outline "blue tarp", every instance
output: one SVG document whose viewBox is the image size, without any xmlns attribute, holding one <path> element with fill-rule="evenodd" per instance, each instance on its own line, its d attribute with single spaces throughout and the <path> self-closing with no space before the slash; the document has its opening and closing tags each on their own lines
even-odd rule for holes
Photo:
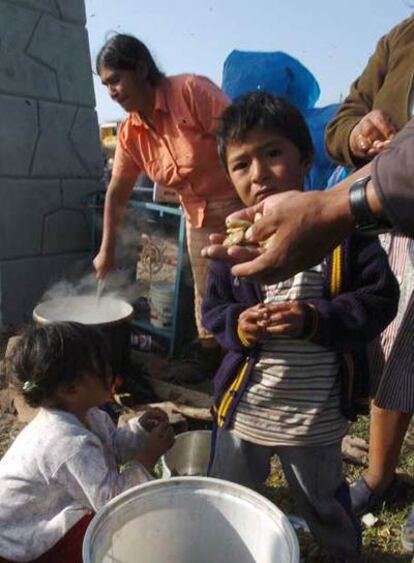
<svg viewBox="0 0 414 563">
<path fill-rule="evenodd" d="M 283 52 L 254 52 L 233 50 L 224 62 L 222 87 L 232 100 L 245 93 L 261 90 L 286 97 L 292 103 L 302 110 L 313 108 L 319 97 L 320 93 L 319 84 L 311 72 L 296 59 Z"/>
<path fill-rule="evenodd" d="M 309 127 L 315 152 L 314 162 L 307 179 L 305 187 L 308 190 L 325 188 L 329 178 L 337 165 L 329 156 L 326 151 L 324 141 L 324 135 L 326 126 L 332 119 L 339 107 L 339 104 L 333 104 L 320 108 L 312 108 L 302 112 Z"/>
<path fill-rule="evenodd" d="M 329 177 L 336 166 L 326 153 L 324 145 L 324 133 L 327 123 L 331 120 L 339 105 L 334 104 L 321 108 L 314 108 L 320 94 L 320 89 L 317 80 L 307 68 L 295 58 L 283 52 L 254 52 L 233 50 L 224 62 L 222 87 L 232 100 L 246 93 L 261 90 L 285 97 L 302 112 L 309 127 L 314 145 L 315 151 L 315 160 L 306 184 L 306 189 L 324 188 Z"/>
</svg>

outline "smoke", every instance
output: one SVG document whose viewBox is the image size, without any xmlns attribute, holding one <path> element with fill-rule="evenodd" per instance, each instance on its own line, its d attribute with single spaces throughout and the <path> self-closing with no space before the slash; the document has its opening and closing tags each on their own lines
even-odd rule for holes
<svg viewBox="0 0 414 563">
<path fill-rule="evenodd" d="M 138 209 L 129 209 L 118 237 L 116 251 L 116 269 L 105 277 L 103 291 L 103 296 L 124 300 L 132 304 L 136 303 L 140 298 L 149 296 L 149 278 L 139 259 L 143 240 L 142 235 L 148 235 L 161 250 L 162 258 L 165 262 L 157 273 L 153 276 L 152 281 L 159 281 L 163 280 L 175 282 L 176 272 L 176 264 L 178 257 L 178 218 L 165 215 L 161 217 L 157 214 L 151 214 Z M 95 273 L 91 267 L 89 271 L 80 272 L 78 268 L 68 273 L 66 277 L 53 284 L 42 296 L 41 302 L 46 301 L 72 297 L 97 295 L 98 289 L 98 284 Z M 191 271 L 187 262 L 184 268 L 184 275 L 190 277 L 183 282 L 191 285 Z"/>
<path fill-rule="evenodd" d="M 41 302 L 57 299 L 81 296 L 97 295 L 98 289 L 98 283 L 95 274 L 90 272 L 77 280 L 62 279 L 51 286 L 42 296 Z M 124 299 L 133 304 L 139 298 L 139 290 L 137 282 L 131 282 L 131 276 L 130 272 L 123 270 L 117 270 L 108 274 L 104 281 L 103 294 L 108 297 L 112 297 L 118 299 Z"/>
</svg>

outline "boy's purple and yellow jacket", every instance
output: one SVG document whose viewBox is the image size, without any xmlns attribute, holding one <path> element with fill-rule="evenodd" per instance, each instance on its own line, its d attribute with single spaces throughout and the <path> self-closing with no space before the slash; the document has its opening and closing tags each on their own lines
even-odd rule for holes
<svg viewBox="0 0 414 563">
<path fill-rule="evenodd" d="M 397 311 L 399 294 L 398 284 L 389 266 L 387 257 L 376 237 L 367 237 L 356 234 L 348 238 L 326 258 L 326 273 L 324 281 L 324 297 L 305 301 L 305 320 L 302 338 L 339 352 L 343 414 L 351 420 L 368 406 L 369 380 L 369 371 L 367 355 L 367 344 L 382 332 L 395 316 Z M 215 405 L 214 410 L 216 424 L 224 429 L 229 426 L 236 407 L 244 391 L 260 351 L 260 344 L 250 348 L 243 345 L 237 333 L 238 319 L 241 312 L 263 300 L 260 285 L 232 276 L 229 264 L 213 260 L 210 265 L 206 290 L 202 309 L 204 325 L 228 352 L 216 374 L 214 382 Z"/>
</svg>

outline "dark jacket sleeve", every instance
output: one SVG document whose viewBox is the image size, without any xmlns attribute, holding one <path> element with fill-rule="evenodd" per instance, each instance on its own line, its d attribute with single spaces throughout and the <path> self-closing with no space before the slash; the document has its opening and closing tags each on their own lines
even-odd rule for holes
<svg viewBox="0 0 414 563">
<path fill-rule="evenodd" d="M 241 312 L 253 305 L 248 302 L 241 302 L 236 300 L 233 289 L 232 282 L 234 279 L 231 274 L 228 265 L 214 261 L 209 266 L 207 285 L 202 304 L 202 320 L 203 324 L 214 336 L 225 349 L 243 353 L 246 349 L 239 340 L 237 333 L 238 318 Z"/>
<path fill-rule="evenodd" d="M 387 150 L 380 154 L 373 160 L 371 170 L 372 178 L 375 189 L 381 201 L 386 214 L 396 231 L 412 238 L 414 237 L 414 117 L 408 123 L 395 138 Z"/>
<path fill-rule="evenodd" d="M 383 331 L 396 315 L 398 306 L 399 292 L 398 283 L 389 266 L 387 257 L 379 243 L 377 238 L 370 238 L 359 235 L 352 235 L 350 242 L 350 270 L 347 274 L 349 280 L 347 289 L 332 299 L 314 299 L 309 301 L 316 308 L 318 315 L 317 329 L 311 340 L 316 343 L 332 349 L 343 351 L 361 347 Z"/>
</svg>

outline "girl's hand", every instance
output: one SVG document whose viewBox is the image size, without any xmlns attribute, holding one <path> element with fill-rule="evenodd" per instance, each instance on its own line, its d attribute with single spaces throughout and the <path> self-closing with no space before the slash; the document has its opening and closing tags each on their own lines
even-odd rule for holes
<svg viewBox="0 0 414 563">
<path fill-rule="evenodd" d="M 240 314 L 238 320 L 238 327 L 244 337 L 251 346 L 257 343 L 257 342 L 265 333 L 265 329 L 268 322 L 268 314 L 266 305 L 260 303 L 247 309 Z"/>
<path fill-rule="evenodd" d="M 267 305 L 267 309 L 269 317 L 269 321 L 266 330 L 267 334 L 272 335 L 278 335 L 289 336 L 295 338 L 300 338 L 304 327 L 304 312 L 303 305 L 299 302 L 293 301 L 277 304 L 271 304 Z"/>
<path fill-rule="evenodd" d="M 151 430 L 147 438 L 146 448 L 159 458 L 162 455 L 171 448 L 174 443 L 175 439 L 174 431 L 171 425 L 167 422 L 160 422 L 156 427 Z"/>
<path fill-rule="evenodd" d="M 168 423 L 169 421 L 168 415 L 161 409 L 157 407 L 155 407 L 148 410 L 140 417 L 139 422 L 146 432 L 150 432 L 161 423 Z"/>
<path fill-rule="evenodd" d="M 373 110 L 363 117 L 352 130 L 349 139 L 349 146 L 353 155 L 358 158 L 372 158 L 387 147 L 396 133 L 396 130 L 387 114 L 379 110 Z"/>
<path fill-rule="evenodd" d="M 172 426 L 168 423 L 160 422 L 149 434 L 144 448 L 137 454 L 137 460 L 141 462 L 145 466 L 148 471 L 152 472 L 155 465 L 161 456 L 173 446 L 175 438 Z"/>
</svg>

